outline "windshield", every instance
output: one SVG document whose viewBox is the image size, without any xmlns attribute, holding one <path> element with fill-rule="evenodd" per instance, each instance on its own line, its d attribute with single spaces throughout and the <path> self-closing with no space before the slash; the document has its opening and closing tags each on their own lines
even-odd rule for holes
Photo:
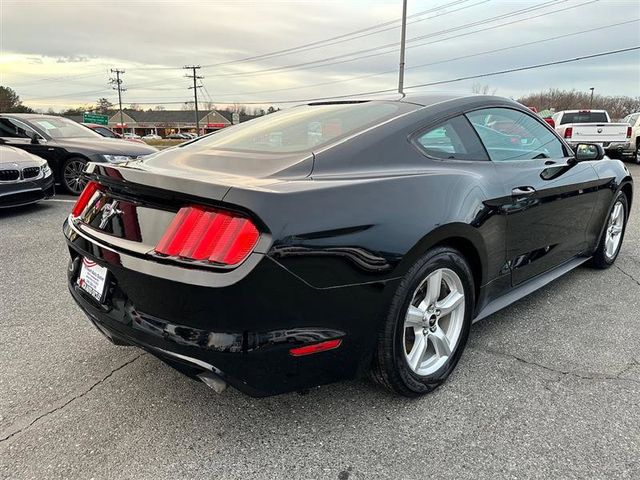
<svg viewBox="0 0 640 480">
<path fill-rule="evenodd" d="M 565 112 L 562 117 L 560 124 L 577 123 L 608 123 L 607 117 L 605 112 L 593 112 L 585 111 L 583 112 Z"/>
<path fill-rule="evenodd" d="M 31 122 L 38 128 L 42 130 L 52 138 L 92 138 L 99 137 L 101 136 L 90 129 L 71 120 L 61 117 L 42 117 L 40 118 L 31 119 Z"/>
<path fill-rule="evenodd" d="M 344 136 L 361 131 L 382 121 L 392 118 L 406 110 L 407 106 L 399 103 L 364 102 L 360 103 L 320 105 L 306 105 L 267 115 L 243 124 L 219 131 L 214 135 L 200 139 L 192 144 L 196 148 L 204 148 L 272 153 L 287 153 L 310 150 L 319 147 Z"/>
</svg>

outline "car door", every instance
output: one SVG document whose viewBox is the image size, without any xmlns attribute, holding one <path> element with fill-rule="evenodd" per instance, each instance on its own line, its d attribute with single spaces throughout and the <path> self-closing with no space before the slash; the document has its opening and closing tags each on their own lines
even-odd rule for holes
<svg viewBox="0 0 640 480">
<path fill-rule="evenodd" d="M 505 189 L 505 195 L 500 203 L 507 220 L 507 263 L 511 269 L 512 284 L 516 285 L 553 268 L 580 254 L 587 247 L 586 232 L 596 202 L 598 181 L 592 162 L 575 162 L 573 152 L 539 119 L 520 110 L 502 107 L 483 109 L 466 113 L 467 117 L 481 139 Z"/>
</svg>

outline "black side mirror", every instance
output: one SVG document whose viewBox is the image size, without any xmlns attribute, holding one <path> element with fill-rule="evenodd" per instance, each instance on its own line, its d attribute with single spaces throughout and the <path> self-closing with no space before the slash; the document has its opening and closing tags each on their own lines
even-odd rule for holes
<svg viewBox="0 0 640 480">
<path fill-rule="evenodd" d="M 38 134 L 34 132 L 30 135 L 31 140 L 30 144 L 38 144 L 40 143 L 39 138 L 40 138 Z"/>
<path fill-rule="evenodd" d="M 579 143 L 574 148 L 575 154 L 575 158 L 577 162 L 594 160 L 600 160 L 605 157 L 605 153 L 604 149 L 601 144 L 583 143 Z"/>
</svg>

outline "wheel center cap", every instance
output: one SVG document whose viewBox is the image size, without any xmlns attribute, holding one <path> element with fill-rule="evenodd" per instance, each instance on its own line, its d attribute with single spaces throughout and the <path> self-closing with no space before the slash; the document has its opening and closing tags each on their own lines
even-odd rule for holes
<svg viewBox="0 0 640 480">
<path fill-rule="evenodd" d="M 432 314 L 428 319 L 428 323 L 430 327 L 436 326 L 435 325 L 437 320 L 437 316 L 434 314 Z"/>
</svg>

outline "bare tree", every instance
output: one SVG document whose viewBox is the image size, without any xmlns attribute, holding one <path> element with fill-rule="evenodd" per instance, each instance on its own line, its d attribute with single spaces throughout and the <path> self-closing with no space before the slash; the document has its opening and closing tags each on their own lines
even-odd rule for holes
<svg viewBox="0 0 640 480">
<path fill-rule="evenodd" d="M 476 94 L 489 95 L 495 95 L 497 91 L 497 88 L 493 88 L 489 85 L 487 84 L 483 85 L 478 83 L 475 83 L 472 87 L 472 93 Z"/>
<path fill-rule="evenodd" d="M 549 90 L 524 96 L 517 100 L 524 105 L 536 107 L 540 111 L 552 109 L 556 111 L 578 109 L 600 109 L 607 110 L 612 119 L 620 119 L 631 113 L 640 111 L 640 97 L 618 96 L 609 96 L 597 94 L 593 96 L 593 102 L 591 102 L 591 91 L 586 91 L 551 89 Z"/>
</svg>

